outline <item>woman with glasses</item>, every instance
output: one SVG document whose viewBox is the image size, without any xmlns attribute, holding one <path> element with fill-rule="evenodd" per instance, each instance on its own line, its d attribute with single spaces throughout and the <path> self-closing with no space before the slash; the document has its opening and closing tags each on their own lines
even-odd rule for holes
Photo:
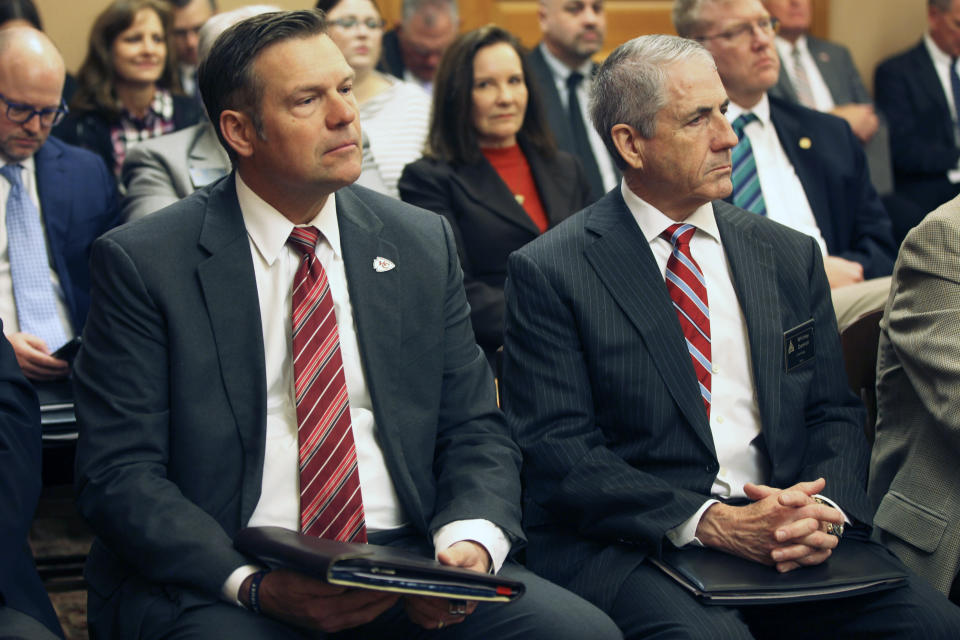
<svg viewBox="0 0 960 640">
<path fill-rule="evenodd" d="M 491 359 L 502 342 L 504 310 L 504 288 L 508 255 L 587 204 L 589 188 L 583 169 L 573 155 L 557 150 L 542 113 L 541 103 L 522 48 L 514 36 L 493 24 L 461 35 L 446 51 L 436 73 L 427 157 L 405 167 L 398 187 L 403 200 L 445 216 L 453 227 L 464 275 L 464 281 L 477 341 Z"/>
<path fill-rule="evenodd" d="M 70 104 L 72 113 L 52 132 L 66 142 L 90 149 L 102 157 L 117 177 L 128 148 L 141 141 L 198 123 L 202 115 L 201 107 L 191 98 L 174 94 L 178 89 L 177 68 L 170 39 L 172 19 L 167 4 L 158 0 L 114 0 L 97 18 L 91 31 L 88 52 L 78 74 L 78 89 Z"/>
<path fill-rule="evenodd" d="M 397 184 L 403 167 L 421 156 L 427 132 L 430 107 L 430 98 L 421 88 L 375 70 L 381 52 L 384 22 L 374 0 L 319 0 L 315 6 L 327 15 L 328 33 L 357 75 L 352 89 L 358 103 L 363 139 L 363 172 L 357 183 L 399 199 Z"/>
</svg>

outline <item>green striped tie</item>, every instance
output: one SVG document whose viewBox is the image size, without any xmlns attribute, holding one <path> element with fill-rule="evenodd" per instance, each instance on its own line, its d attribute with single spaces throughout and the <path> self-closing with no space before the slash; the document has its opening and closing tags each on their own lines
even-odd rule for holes
<svg viewBox="0 0 960 640">
<path fill-rule="evenodd" d="M 733 129 L 740 141 L 732 151 L 733 171 L 732 175 L 733 187 L 733 204 L 743 209 L 762 215 L 766 215 L 766 207 L 762 192 L 753 151 L 749 138 L 744 135 L 744 129 L 750 122 L 758 121 L 758 117 L 753 113 L 747 112 L 736 118 L 732 124 Z"/>
</svg>

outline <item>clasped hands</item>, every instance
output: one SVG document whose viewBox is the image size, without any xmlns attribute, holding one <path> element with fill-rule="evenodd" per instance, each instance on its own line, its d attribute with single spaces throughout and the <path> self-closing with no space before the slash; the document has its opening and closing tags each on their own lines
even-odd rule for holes
<svg viewBox="0 0 960 640">
<path fill-rule="evenodd" d="M 259 590 L 260 607 L 264 614 L 300 628 L 332 633 L 371 622 L 395 604 L 401 596 L 387 592 L 347 588 L 328 584 L 289 570 L 274 570 L 264 577 Z M 449 599 L 423 596 L 403 596 L 403 605 L 411 621 L 427 629 L 434 629 L 462 622 L 477 606 L 477 602 L 467 602 L 465 607 L 460 603 L 452 607 Z M 489 571 L 491 560 L 484 546 L 472 541 L 459 541 L 438 554 L 438 559 L 443 565 L 460 567 L 484 573 Z M 250 578 L 241 587 L 241 600 L 247 602 Z"/>
<path fill-rule="evenodd" d="M 698 525 L 696 535 L 704 545 L 776 568 L 779 572 L 787 572 L 800 567 L 820 564 L 830 556 L 840 539 L 825 530 L 830 523 L 840 525 L 844 523 L 843 515 L 835 508 L 816 502 L 813 496 L 823 491 L 826 483 L 823 477 L 811 482 L 801 482 L 783 490 L 762 485 L 747 484 L 744 488 L 747 497 L 755 502 L 744 506 L 732 506 L 721 503 L 712 504 L 704 513 Z"/>
</svg>

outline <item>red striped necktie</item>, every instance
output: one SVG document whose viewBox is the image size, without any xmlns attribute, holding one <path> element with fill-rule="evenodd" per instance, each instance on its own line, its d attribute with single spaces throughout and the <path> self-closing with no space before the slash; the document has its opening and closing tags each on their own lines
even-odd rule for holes
<svg viewBox="0 0 960 640">
<path fill-rule="evenodd" d="M 709 309 L 705 281 L 702 271 L 690 252 L 690 242 L 696 230 L 694 226 L 687 224 L 673 224 L 660 234 L 674 246 L 667 262 L 665 278 L 667 288 L 675 308 L 699 384 L 708 419 L 710 415 L 711 399 L 712 364 Z"/>
<path fill-rule="evenodd" d="M 319 537 L 343 541 L 366 542 L 367 538 L 355 443 L 351 426 L 350 409 L 332 297 L 326 273 L 315 254 L 315 247 L 320 233 L 315 227 L 294 227 L 288 241 L 302 255 L 293 283 L 292 321 L 296 411 L 298 424 L 301 532 Z"/>
</svg>

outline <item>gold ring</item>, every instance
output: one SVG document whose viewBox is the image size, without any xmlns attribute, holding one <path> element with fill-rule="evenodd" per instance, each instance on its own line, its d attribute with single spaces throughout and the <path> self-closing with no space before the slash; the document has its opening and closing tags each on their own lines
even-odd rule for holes
<svg viewBox="0 0 960 640">
<path fill-rule="evenodd" d="M 444 623 L 443 619 L 440 619 L 437 624 L 437 629 L 442 629 L 444 625 Z"/>
</svg>

